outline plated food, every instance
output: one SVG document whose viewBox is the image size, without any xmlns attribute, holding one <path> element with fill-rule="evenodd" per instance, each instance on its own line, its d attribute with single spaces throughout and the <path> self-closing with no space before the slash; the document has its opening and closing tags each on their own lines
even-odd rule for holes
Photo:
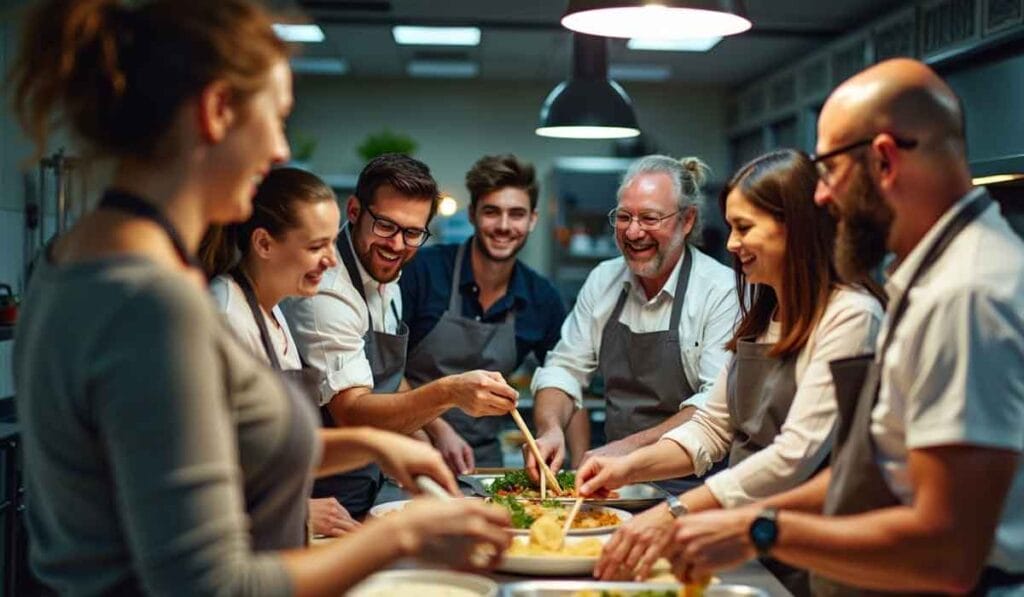
<svg viewBox="0 0 1024 597">
<path fill-rule="evenodd" d="M 494 503 L 500 505 L 510 512 L 513 530 L 521 534 L 526 534 L 531 525 L 543 516 L 553 517 L 560 525 L 564 523 L 570 509 L 567 504 L 555 500 L 539 501 L 524 501 L 508 496 L 496 496 L 489 499 Z M 633 515 L 623 510 L 598 506 L 583 506 L 573 520 L 570 534 L 595 534 L 612 532 L 624 522 L 630 519 Z"/>
<path fill-rule="evenodd" d="M 533 484 L 524 470 L 514 470 L 492 474 L 482 474 L 464 475 L 459 478 L 464 484 L 473 487 L 475 494 L 487 497 L 512 497 L 523 500 L 539 500 L 539 488 Z M 585 498 L 585 504 L 606 506 L 634 511 L 644 510 L 663 501 L 667 494 L 657 486 L 647 482 L 627 485 L 601 495 L 593 495 Z M 575 473 L 571 471 L 560 471 L 556 475 L 564 490 L 557 496 L 548 498 L 561 502 L 573 502 L 575 498 Z"/>
<path fill-rule="evenodd" d="M 543 516 L 531 525 L 528 537 L 516 536 L 497 569 L 506 572 L 546 576 L 551 575 L 586 575 L 591 573 L 600 555 L 604 543 L 609 536 L 589 537 L 562 537 L 562 526 L 554 517 Z"/>
<path fill-rule="evenodd" d="M 493 496 L 522 498 L 527 499 L 541 499 L 539 486 L 533 482 L 525 470 L 513 470 L 493 479 L 487 488 Z M 561 493 L 550 488 L 546 489 L 549 497 L 575 498 L 577 494 L 575 484 L 575 473 L 571 471 L 559 471 L 555 475 L 562 489 Z M 601 494 L 595 497 L 617 497 L 616 491 Z"/>
</svg>

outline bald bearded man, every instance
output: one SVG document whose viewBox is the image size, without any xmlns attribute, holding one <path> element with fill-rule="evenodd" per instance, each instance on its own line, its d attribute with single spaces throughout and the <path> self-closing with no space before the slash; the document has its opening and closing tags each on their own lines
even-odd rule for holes
<svg viewBox="0 0 1024 597">
<path fill-rule="evenodd" d="M 815 200 L 833 209 L 839 221 L 836 261 L 842 274 L 860 273 L 879 264 L 888 249 L 897 258 L 886 283 L 891 301 L 874 356 L 832 362 L 840 413 L 836 452 L 829 470 L 796 489 L 743 509 L 679 517 L 669 554 L 676 575 L 688 579 L 763 554 L 815 572 L 811 590 L 817 595 L 866 595 L 875 591 L 965 593 L 984 595 L 1024 595 L 1024 344 L 1024 247 L 983 188 L 973 188 L 966 157 L 962 108 L 954 93 L 931 69 L 916 60 L 900 59 L 877 64 L 848 80 L 833 92 L 820 113 L 817 162 L 820 178 Z"/>
</svg>

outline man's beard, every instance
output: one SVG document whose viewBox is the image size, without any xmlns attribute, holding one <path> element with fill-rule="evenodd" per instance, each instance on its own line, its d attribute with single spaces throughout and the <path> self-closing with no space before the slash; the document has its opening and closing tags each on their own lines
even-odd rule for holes
<svg viewBox="0 0 1024 597">
<path fill-rule="evenodd" d="M 489 260 L 493 262 L 504 262 L 516 259 L 517 255 L 525 246 L 529 234 L 524 235 L 521 241 L 517 244 L 509 255 L 502 257 L 496 256 L 490 252 L 483 240 L 481 235 L 478 233 L 474 235 L 474 243 L 479 251 L 483 255 Z"/>
<path fill-rule="evenodd" d="M 660 274 L 669 255 L 678 252 L 681 254 L 680 248 L 686 243 L 686 237 L 681 235 L 671 237 L 667 244 L 657 246 L 655 255 L 648 260 L 643 262 L 639 262 L 626 257 L 625 247 L 622 245 L 628 245 L 629 241 L 623 240 L 618 240 L 620 250 L 623 254 L 630 271 L 636 276 L 642 278 L 654 278 Z"/>
<path fill-rule="evenodd" d="M 881 263 L 888 251 L 887 242 L 894 215 L 891 209 L 880 195 L 870 177 L 861 168 L 842 201 L 830 203 L 831 214 L 837 219 L 837 234 L 835 244 L 835 264 L 840 277 L 846 282 L 856 282 L 861 280 Z"/>
</svg>

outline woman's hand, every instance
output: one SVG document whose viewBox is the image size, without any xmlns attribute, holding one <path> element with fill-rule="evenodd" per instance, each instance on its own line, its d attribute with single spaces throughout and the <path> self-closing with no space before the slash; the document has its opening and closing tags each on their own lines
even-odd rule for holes
<svg viewBox="0 0 1024 597">
<path fill-rule="evenodd" d="M 357 529 L 362 524 L 355 520 L 345 508 L 335 498 L 325 498 L 313 499 L 309 500 L 309 516 L 312 529 L 314 534 L 329 536 L 340 536 Z"/>
<path fill-rule="evenodd" d="M 490 569 L 497 565 L 503 553 L 511 543 L 512 537 L 505 527 L 511 526 L 508 513 L 505 509 L 474 499 L 461 499 L 446 501 L 431 499 L 416 499 L 400 511 L 386 518 L 383 522 L 394 524 L 402 555 L 421 559 L 433 563 L 446 565 L 457 569 L 480 570 Z"/>
<path fill-rule="evenodd" d="M 395 479 L 405 489 L 413 493 L 420 493 L 414 478 L 421 475 L 430 477 L 453 495 L 461 497 L 455 478 L 438 451 L 418 441 L 406 436 L 375 429 L 369 442 L 376 455 L 376 460 L 384 472 Z"/>
<path fill-rule="evenodd" d="M 601 489 L 614 490 L 628 483 L 629 464 L 627 456 L 616 457 L 610 456 L 593 456 L 584 461 L 576 476 L 576 482 L 580 495 L 589 496 Z"/>
<path fill-rule="evenodd" d="M 594 570 L 594 577 L 604 580 L 632 579 L 641 580 L 646 579 L 655 562 L 659 559 L 672 537 L 674 519 L 667 505 L 663 503 L 639 514 L 621 526 L 603 548 L 601 556 Z"/>
</svg>

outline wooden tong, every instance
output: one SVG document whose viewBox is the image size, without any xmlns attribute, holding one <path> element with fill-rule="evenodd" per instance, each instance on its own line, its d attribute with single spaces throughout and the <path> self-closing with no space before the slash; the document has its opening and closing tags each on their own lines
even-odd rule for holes
<svg viewBox="0 0 1024 597">
<path fill-rule="evenodd" d="M 517 426 L 524 435 L 528 445 L 535 458 L 538 462 L 542 473 L 545 477 L 549 486 L 561 494 L 562 490 L 555 476 L 543 458 L 532 434 L 516 408 L 509 412 Z"/>
</svg>

